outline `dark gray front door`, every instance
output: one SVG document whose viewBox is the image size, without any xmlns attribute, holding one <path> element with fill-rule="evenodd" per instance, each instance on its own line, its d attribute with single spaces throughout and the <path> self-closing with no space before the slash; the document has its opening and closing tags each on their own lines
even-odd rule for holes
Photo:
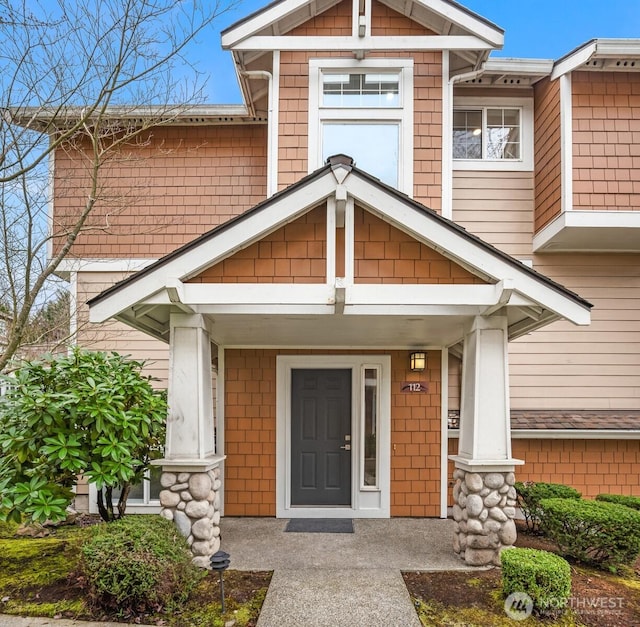
<svg viewBox="0 0 640 627">
<path fill-rule="evenodd" d="M 291 504 L 301 506 L 351 506 L 351 454 L 350 450 L 351 418 L 351 369 L 293 369 L 292 373 L 291 424 Z"/>
</svg>

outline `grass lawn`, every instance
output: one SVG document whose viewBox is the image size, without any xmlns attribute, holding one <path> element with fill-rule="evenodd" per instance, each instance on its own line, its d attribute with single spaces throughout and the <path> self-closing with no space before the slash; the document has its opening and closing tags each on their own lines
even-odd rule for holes
<svg viewBox="0 0 640 627">
<path fill-rule="evenodd" d="M 61 527 L 46 538 L 14 538 L 15 525 L 0 522 L 0 613 L 27 616 L 41 616 L 87 620 L 134 621 L 134 617 L 143 623 L 163 625 L 169 627 L 223 627 L 227 621 L 235 620 L 238 627 L 255 625 L 271 578 L 271 572 L 249 572 L 228 570 L 224 575 L 225 601 L 225 614 L 221 615 L 219 580 L 218 574 L 209 574 L 204 578 L 180 612 L 133 617 L 106 615 L 87 604 L 87 596 L 79 568 L 80 546 L 89 532 L 88 527 L 77 525 Z"/>
</svg>

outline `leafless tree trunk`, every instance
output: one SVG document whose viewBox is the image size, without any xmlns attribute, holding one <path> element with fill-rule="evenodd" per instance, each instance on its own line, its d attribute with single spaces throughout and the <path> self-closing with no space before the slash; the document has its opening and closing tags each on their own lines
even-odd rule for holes
<svg viewBox="0 0 640 627">
<path fill-rule="evenodd" d="M 23 342 L 35 306 L 55 287 L 55 274 L 81 232 L 89 226 L 88 219 L 98 203 L 118 203 L 105 188 L 103 173 L 116 158 L 126 158 L 128 147 L 145 140 L 151 128 L 168 123 L 191 106 L 200 102 L 203 91 L 199 76 L 186 58 L 187 47 L 200 35 L 207 33 L 215 17 L 230 7 L 235 0 L 212 0 L 52 0 L 0 0 L 0 207 L 0 313 L 5 323 L 4 337 L 0 337 L 0 371 L 4 370 Z M 54 224 L 50 220 L 52 154 L 57 151 L 77 151 L 81 148 L 84 174 L 81 202 L 70 219 Z"/>
</svg>

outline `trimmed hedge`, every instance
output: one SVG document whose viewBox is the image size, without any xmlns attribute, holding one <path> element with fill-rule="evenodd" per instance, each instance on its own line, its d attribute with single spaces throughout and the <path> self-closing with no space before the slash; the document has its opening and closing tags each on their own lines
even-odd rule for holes
<svg viewBox="0 0 640 627">
<path fill-rule="evenodd" d="M 91 537 L 82 547 L 82 567 L 89 589 L 89 600 L 93 605 L 124 615 L 175 608 L 185 601 L 206 572 L 194 566 L 186 541 L 173 523 L 158 516 L 129 516 L 123 519 L 96 527 Z"/>
<path fill-rule="evenodd" d="M 547 483 L 541 482 L 537 483 L 531 482 L 516 482 L 515 487 L 518 497 L 518 503 L 525 518 L 526 526 L 530 532 L 539 532 L 540 528 L 540 519 L 541 515 L 540 500 L 548 498 L 581 499 L 581 493 L 569 486 L 563 484 Z"/>
<path fill-rule="evenodd" d="M 571 573 L 569 564 L 562 557 L 546 551 L 526 548 L 509 548 L 501 552 L 502 576 L 502 588 L 505 598 L 515 592 L 527 593 L 533 601 L 534 611 L 548 613 L 565 608 L 571 592 Z"/>
<path fill-rule="evenodd" d="M 627 507 L 637 510 L 640 510 L 640 497 L 633 496 L 629 496 L 613 494 L 600 494 L 596 496 L 596 501 L 608 502 L 626 506 Z"/>
<path fill-rule="evenodd" d="M 620 564 L 632 564 L 640 553 L 640 513 L 622 505 L 599 501 L 551 498 L 540 501 L 542 529 L 558 546 L 563 555 L 570 556 L 580 561 L 604 567 L 614 571 Z"/>
</svg>

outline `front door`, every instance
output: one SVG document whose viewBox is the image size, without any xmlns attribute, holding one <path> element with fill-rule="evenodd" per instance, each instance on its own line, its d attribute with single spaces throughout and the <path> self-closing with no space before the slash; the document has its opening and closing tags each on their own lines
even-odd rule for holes
<svg viewBox="0 0 640 627">
<path fill-rule="evenodd" d="M 351 506 L 351 387 L 352 369 L 291 369 L 291 506 Z"/>
</svg>

